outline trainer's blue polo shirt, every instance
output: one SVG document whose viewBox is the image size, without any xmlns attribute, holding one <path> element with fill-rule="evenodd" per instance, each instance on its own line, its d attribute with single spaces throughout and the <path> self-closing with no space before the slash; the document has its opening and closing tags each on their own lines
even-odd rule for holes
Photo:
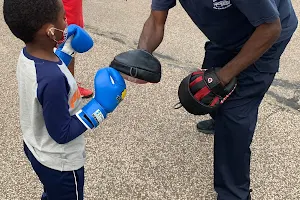
<svg viewBox="0 0 300 200">
<path fill-rule="evenodd" d="M 282 32 L 278 42 L 282 41 L 291 37 L 297 26 L 297 19 L 290 0 L 178 0 L 193 21 L 206 36 L 211 41 L 226 49 L 239 49 L 247 41 L 257 26 L 267 22 L 271 22 L 280 17 L 282 25 Z M 168 10 L 176 5 L 176 0 L 152 0 L 152 10 Z"/>
<path fill-rule="evenodd" d="M 258 60 L 254 64 L 259 71 L 264 72 L 276 73 L 279 68 L 279 59 L 285 48 L 288 43 L 288 41 L 295 31 L 298 25 L 298 21 L 290 0 L 179 0 L 179 1 L 192 20 L 213 44 L 217 48 L 225 50 L 224 55 L 221 56 L 231 56 L 229 54 L 236 54 L 253 33 L 256 27 L 264 23 L 273 21 L 280 17 L 282 29 L 280 37 L 276 43 Z M 152 10 L 168 10 L 176 5 L 176 0 L 152 0 Z"/>
</svg>

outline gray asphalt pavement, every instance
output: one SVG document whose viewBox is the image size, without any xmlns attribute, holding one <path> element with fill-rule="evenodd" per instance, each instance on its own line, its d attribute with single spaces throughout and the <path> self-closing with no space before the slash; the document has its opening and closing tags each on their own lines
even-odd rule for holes
<svg viewBox="0 0 300 200">
<path fill-rule="evenodd" d="M 152 200 L 215 200 L 215 193 L 213 189 L 213 137 L 196 131 L 196 124 L 199 120 L 208 119 L 207 116 L 197 117 L 186 113 L 183 109 L 174 110 L 173 105 L 178 102 L 177 89 L 180 82 L 188 73 L 201 65 L 204 54 L 203 47 L 206 39 L 187 16 L 179 4 L 169 14 L 164 41 L 154 54 L 160 59 L 163 65 L 163 77 L 159 84 L 136 85 L 127 82 L 127 97 L 111 116 L 95 130 L 86 132 L 87 150 L 85 199 L 90 200 L 106 199 L 115 200 L 147 199 Z M 299 72 L 300 62 L 300 33 L 299 28 L 282 58 L 280 71 L 277 75 L 260 108 L 259 119 L 252 145 L 251 185 L 254 200 L 300 200 L 300 194 L 300 76 Z M 0 23 L 0 87 L 1 91 L 0 136 L 0 200 L 28 200 L 39 199 L 42 192 L 42 188 L 23 152 L 21 134 L 18 115 L 18 98 L 16 76 L 16 62 L 23 44 L 12 35 L 6 25 L 1 14 Z M 135 48 L 144 23 L 150 11 L 150 0 L 84 0 L 84 13 L 86 29 L 94 39 L 95 44 L 92 50 L 82 55 L 78 55 L 75 76 L 77 80 L 87 87 L 92 88 L 94 75 L 99 68 L 107 66 L 116 54 Z M 293 0 L 297 15 L 300 16 L 300 6 L 298 0 Z"/>
</svg>

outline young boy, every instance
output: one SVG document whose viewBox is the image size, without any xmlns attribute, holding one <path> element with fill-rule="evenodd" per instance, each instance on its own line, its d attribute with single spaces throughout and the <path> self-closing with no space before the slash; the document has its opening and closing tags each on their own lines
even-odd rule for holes
<svg viewBox="0 0 300 200">
<path fill-rule="evenodd" d="M 82 4 L 82 0 L 63 0 L 63 3 L 66 14 L 68 21 L 67 20 L 68 25 L 75 24 L 81 27 L 82 28 L 84 27 L 83 14 Z M 93 91 L 83 87 L 82 88 L 80 84 L 78 84 L 78 88 L 80 93 L 83 98 L 88 98 L 92 96 L 93 95 Z M 68 67 L 73 76 L 74 76 L 75 72 L 75 56 Z"/>
<path fill-rule="evenodd" d="M 20 120 L 24 143 L 24 151 L 38 177 L 43 185 L 44 189 L 42 200 L 82 200 L 84 191 L 84 165 L 86 157 L 85 150 L 85 143 L 83 134 L 86 130 L 95 128 L 115 109 L 125 96 L 126 88 L 125 82 L 119 72 L 109 67 L 98 70 L 94 79 L 95 95 L 92 100 L 82 107 L 81 99 L 76 82 L 67 67 L 75 52 L 84 52 L 92 48 L 93 42 L 89 35 L 81 28 L 75 25 L 67 27 L 64 8 L 61 0 L 4 0 L 3 11 L 5 21 L 13 34 L 24 42 L 25 46 L 20 53 L 17 65 L 17 75 L 20 104 Z M 54 54 L 54 47 L 58 47 Z"/>
</svg>

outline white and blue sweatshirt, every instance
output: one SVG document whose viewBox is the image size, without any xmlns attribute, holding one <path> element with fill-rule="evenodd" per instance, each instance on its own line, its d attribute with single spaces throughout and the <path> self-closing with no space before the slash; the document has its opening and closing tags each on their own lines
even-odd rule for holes
<svg viewBox="0 0 300 200">
<path fill-rule="evenodd" d="M 56 62 L 48 61 L 31 56 L 27 52 L 25 47 L 20 54 L 17 66 L 17 75 L 19 96 L 20 116 L 21 129 L 23 134 L 23 138 L 25 143 L 33 155 L 40 163 L 49 168 L 61 171 L 70 171 L 79 169 L 84 165 L 86 157 L 85 152 L 85 140 L 83 134 L 87 129 L 75 115 L 82 107 L 81 102 L 81 98 L 76 81 L 66 66 L 62 61 Z"/>
</svg>

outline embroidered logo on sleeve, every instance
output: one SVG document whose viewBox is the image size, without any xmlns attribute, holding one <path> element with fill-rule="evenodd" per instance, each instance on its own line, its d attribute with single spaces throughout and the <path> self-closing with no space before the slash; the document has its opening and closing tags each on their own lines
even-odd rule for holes
<svg viewBox="0 0 300 200">
<path fill-rule="evenodd" d="M 213 8 L 219 10 L 227 9 L 228 8 L 232 5 L 230 1 L 231 0 L 212 0 L 213 2 Z"/>
</svg>

